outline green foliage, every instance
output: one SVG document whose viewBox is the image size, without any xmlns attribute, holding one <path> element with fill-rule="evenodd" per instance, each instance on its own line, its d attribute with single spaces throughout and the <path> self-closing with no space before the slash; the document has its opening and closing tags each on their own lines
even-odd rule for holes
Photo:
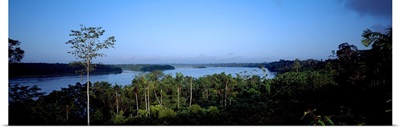
<svg viewBox="0 0 400 128">
<path fill-rule="evenodd" d="M 325 124 L 330 125 L 334 125 L 333 121 L 331 120 L 329 116 L 324 116 L 324 120 L 328 123 Z"/>
<path fill-rule="evenodd" d="M 140 109 L 138 110 L 139 114 L 138 116 L 142 118 L 148 117 L 149 113 L 149 111 L 144 110 Z"/>
<path fill-rule="evenodd" d="M 273 62 L 268 63 L 265 67 L 270 71 L 272 72 L 276 72 L 277 74 L 281 74 L 287 72 L 294 71 L 299 72 L 297 71 L 314 70 L 319 70 L 323 68 L 326 63 L 325 61 L 319 60 L 308 59 L 306 60 L 299 60 L 297 59 L 293 61 L 291 60 L 281 60 Z"/>
<path fill-rule="evenodd" d="M 317 71 L 306 71 L 304 72 L 298 72 L 300 73 L 293 72 L 289 72 L 282 74 L 276 76 L 271 82 L 273 89 L 272 87 L 273 92 L 279 93 L 282 95 L 286 95 L 291 96 L 296 94 L 294 93 L 299 93 L 313 91 L 329 86 L 333 86 L 336 85 L 336 84 L 330 76 L 326 74 L 321 73 Z"/>
<path fill-rule="evenodd" d="M 157 105 L 153 106 L 151 106 L 151 111 L 152 115 L 156 117 L 156 118 L 163 119 L 168 118 L 172 118 L 176 117 L 177 114 L 174 111 L 174 110 L 167 108 L 163 106 Z"/>
<path fill-rule="evenodd" d="M 207 113 L 211 115 L 215 115 L 219 114 L 220 111 L 219 111 L 217 107 L 211 106 L 207 109 Z"/>
<path fill-rule="evenodd" d="M 159 113 L 159 118 L 172 118 L 176 117 L 177 114 L 174 112 L 174 110 L 167 108 L 162 108 Z"/>
<path fill-rule="evenodd" d="M 115 85 L 105 82 L 96 82 L 90 89 L 91 106 L 90 111 L 93 124 L 173 125 L 320 125 L 324 126 L 333 125 L 392 125 L 392 90 L 391 51 L 387 37 L 392 34 L 385 34 L 388 36 L 366 36 L 370 38 L 377 38 L 369 45 L 382 44 L 374 46 L 369 50 L 359 50 L 354 46 L 348 43 L 340 44 L 337 52 L 337 58 L 332 58 L 324 61 L 308 60 L 281 61 L 263 66 L 272 66 L 280 72 L 274 78 L 268 79 L 253 75 L 244 74 L 228 75 L 224 73 L 209 75 L 195 78 L 179 73 L 174 76 L 157 71 L 136 76 L 132 81 L 132 85 L 123 86 Z M 30 88 L 23 86 L 10 87 L 9 94 L 9 101 L 10 124 L 48 124 L 53 125 L 76 124 L 81 125 L 85 124 L 86 102 L 84 94 L 86 93 L 85 87 L 78 82 L 76 85 L 45 95 L 39 93 L 40 89 L 36 87 Z M 190 106 L 190 96 L 193 100 Z"/>
<path fill-rule="evenodd" d="M 94 122 L 98 122 L 103 120 L 103 115 L 101 111 L 97 110 L 96 111 L 93 116 L 92 121 Z"/>
<path fill-rule="evenodd" d="M 101 48 L 102 49 L 114 48 L 114 44 L 116 41 L 114 36 L 111 36 L 102 42 L 99 41 L 100 37 L 104 34 L 105 30 L 102 30 L 102 27 L 86 27 L 82 25 L 79 26 L 81 26 L 80 30 L 71 30 L 71 32 L 70 36 L 75 37 L 67 42 L 65 43 L 68 44 L 72 44 L 71 48 L 75 50 L 73 51 L 67 52 L 73 55 L 79 59 L 82 59 L 86 61 L 91 60 L 94 58 L 104 56 L 106 55 L 98 52 Z M 89 65 L 84 65 L 87 66 Z"/>
<path fill-rule="evenodd" d="M 298 59 L 296 59 L 293 64 L 292 66 L 293 70 L 295 70 L 297 73 L 301 67 L 300 62 Z"/>
<path fill-rule="evenodd" d="M 40 104 L 33 99 L 41 98 L 44 94 L 45 93 L 38 92 L 41 90 L 36 85 L 31 87 L 27 86 L 11 85 L 9 83 L 9 108 L 8 106 L 9 114 L 9 122 L 7 122 L 11 125 L 32 124 L 36 124 L 40 122 L 42 122 L 38 117 L 37 115 L 38 111 L 37 107 Z"/>
<path fill-rule="evenodd" d="M 304 112 L 304 116 L 301 119 L 306 121 L 307 122 L 311 125 L 320 125 L 324 126 L 329 125 L 334 125 L 333 121 L 332 121 L 330 116 L 323 116 L 316 114 L 316 109 L 312 110 L 308 110 Z"/>
<path fill-rule="evenodd" d="M 384 33 L 374 32 L 369 29 L 364 30 L 363 34 L 362 32 L 362 37 L 363 37 L 362 41 L 361 41 L 363 45 L 367 47 L 373 45 L 371 46 L 375 49 L 380 48 L 387 48 L 391 49 L 392 48 L 391 43 L 392 45 L 392 28 L 389 28 L 385 30 L 388 32 Z"/>
<path fill-rule="evenodd" d="M 99 50 L 104 49 L 108 49 L 109 47 L 114 48 L 114 44 L 116 41 L 114 36 L 109 37 L 105 40 L 102 42 L 100 42 L 100 36 L 104 35 L 105 30 L 104 29 L 103 31 L 101 27 L 86 27 L 80 24 L 81 28 L 80 30 L 71 30 L 71 34 L 68 35 L 74 37 L 74 38 L 65 43 L 67 44 L 72 44 L 71 49 L 72 47 L 73 51 L 67 52 L 73 55 L 78 59 L 82 59 L 83 61 L 82 63 L 86 69 L 87 77 L 87 94 L 86 92 L 87 98 L 87 124 L 90 125 L 90 105 L 89 98 L 90 100 L 89 93 L 89 73 L 91 69 L 91 64 L 92 64 L 91 60 L 97 57 L 101 57 L 106 55 L 102 53 L 99 53 Z"/>
<path fill-rule="evenodd" d="M 121 111 L 117 114 L 112 112 L 112 120 L 113 124 L 125 124 L 128 120 L 129 119 L 124 116 L 124 112 L 122 111 Z"/>
<path fill-rule="evenodd" d="M 150 106 L 150 109 L 151 115 L 158 117 L 159 112 L 162 107 L 160 105 L 156 105 L 154 106 Z"/>
<path fill-rule="evenodd" d="M 114 66 L 122 68 L 124 70 L 140 71 L 147 72 L 152 72 L 158 70 L 173 70 L 176 69 L 172 66 L 170 65 L 164 65 L 148 64 L 117 64 Z"/>
<path fill-rule="evenodd" d="M 191 113 L 196 114 L 204 114 L 204 111 L 199 105 L 195 104 L 191 106 L 186 109 Z"/>
<path fill-rule="evenodd" d="M 9 84 L 9 94 L 8 94 L 11 101 L 9 102 L 28 102 L 33 100 L 34 98 L 38 98 L 44 95 L 46 93 L 41 92 L 37 92 L 41 90 L 37 85 L 36 85 L 29 87 L 30 86 L 25 86 L 13 85 Z"/>
</svg>

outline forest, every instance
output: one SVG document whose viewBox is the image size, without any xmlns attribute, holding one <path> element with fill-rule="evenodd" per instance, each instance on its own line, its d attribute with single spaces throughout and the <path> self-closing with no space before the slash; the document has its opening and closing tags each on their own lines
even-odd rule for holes
<svg viewBox="0 0 400 128">
<path fill-rule="evenodd" d="M 178 73 L 174 76 L 163 74 L 159 69 L 135 77 L 130 85 L 113 85 L 105 81 L 101 82 L 90 83 L 90 113 L 91 125 L 324 125 L 392 125 L 392 29 L 388 28 L 386 33 L 374 32 L 368 29 L 363 32 L 361 43 L 371 49 L 365 50 L 360 50 L 355 46 L 348 43 L 341 43 L 329 58 L 325 60 L 282 60 L 259 66 L 279 73 L 271 79 L 254 75 L 242 74 L 233 75 L 224 73 L 208 75 L 197 78 Z M 77 83 L 45 95 L 37 86 L 9 85 L 9 125 L 86 125 L 86 83 Z"/>
<path fill-rule="evenodd" d="M 195 64 L 189 65 L 194 67 L 196 68 L 199 67 L 203 68 L 206 67 L 259 67 L 263 65 L 267 65 L 269 64 L 265 62 L 263 63 L 218 63 L 202 64 Z"/>
<path fill-rule="evenodd" d="M 173 70 L 176 68 L 170 65 L 166 65 L 150 64 L 117 64 L 115 65 L 114 66 L 122 68 L 124 70 L 138 71 L 147 72 L 151 72 L 157 70 Z"/>
<path fill-rule="evenodd" d="M 31 77 L 44 77 L 63 76 L 67 76 L 85 74 L 84 70 L 81 70 L 85 67 L 84 66 L 78 62 L 72 62 L 68 64 L 56 63 L 10 63 L 9 66 L 9 76 L 10 78 Z M 111 65 L 98 64 L 94 64 L 94 66 L 92 69 L 91 74 L 104 74 L 121 73 L 122 69 L 118 67 Z"/>
</svg>

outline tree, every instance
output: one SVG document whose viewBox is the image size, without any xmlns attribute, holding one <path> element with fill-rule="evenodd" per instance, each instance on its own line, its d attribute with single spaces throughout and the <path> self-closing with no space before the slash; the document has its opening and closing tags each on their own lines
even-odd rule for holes
<svg viewBox="0 0 400 128">
<path fill-rule="evenodd" d="M 101 27 L 86 27 L 80 24 L 81 28 L 80 30 L 71 30 L 71 34 L 68 36 L 72 36 L 76 38 L 70 40 L 65 44 L 72 44 L 71 48 L 75 50 L 73 51 L 67 52 L 73 55 L 78 59 L 82 59 L 86 62 L 84 65 L 86 69 L 87 75 L 87 117 L 88 125 L 90 125 L 90 119 L 89 98 L 89 76 L 91 61 L 93 58 L 105 56 L 106 55 L 98 52 L 101 49 L 107 49 L 111 47 L 114 48 L 114 46 L 113 46 L 116 41 L 114 36 L 111 36 L 102 42 L 100 42 L 99 38 L 104 34 L 105 30 L 104 29 L 103 31 Z"/>
<path fill-rule="evenodd" d="M 346 42 L 347 43 L 343 43 L 338 46 L 339 50 L 337 50 L 336 54 L 338 58 L 339 61 L 347 64 L 351 64 L 356 63 L 359 56 L 359 53 L 357 47 L 353 45 L 349 44 Z"/>
<path fill-rule="evenodd" d="M 35 98 L 38 98 L 44 95 L 46 93 L 41 92 L 37 92 L 41 90 L 41 88 L 40 88 L 36 85 L 29 87 L 30 86 L 25 86 L 13 85 L 9 84 L 9 98 L 11 101 L 12 102 L 22 102 L 22 103 L 26 102 L 31 101 Z"/>
<path fill-rule="evenodd" d="M 392 70 L 393 65 L 392 61 L 393 57 L 392 52 L 392 28 L 388 28 L 385 33 L 375 32 L 368 29 L 363 32 L 362 37 L 362 42 L 366 47 L 370 46 L 373 47 L 369 50 L 366 50 L 363 55 L 365 59 L 365 63 L 367 71 L 365 73 L 365 79 L 366 85 L 362 86 L 368 90 L 367 96 L 368 102 L 372 104 L 381 104 L 379 108 L 369 109 L 368 117 L 370 117 L 368 122 L 371 124 L 391 124 L 392 116 L 392 92 L 393 83 L 392 85 L 393 77 L 393 68 Z"/>
<path fill-rule="evenodd" d="M 295 59 L 295 60 L 292 66 L 293 69 L 296 70 L 297 74 L 299 72 L 299 68 L 301 68 L 301 65 L 299 59 Z"/>
<path fill-rule="evenodd" d="M 182 81 L 184 81 L 184 77 L 182 73 L 176 73 L 176 79 L 175 79 L 177 83 L 178 86 L 177 87 L 178 103 L 177 107 L 179 111 L 180 101 L 180 93 Z"/>
<path fill-rule="evenodd" d="M 136 102 L 136 107 L 137 115 L 139 115 L 139 111 L 138 113 L 139 110 L 138 97 L 139 88 L 137 84 L 134 88 L 133 93 L 134 91 Z"/>
<path fill-rule="evenodd" d="M 362 35 L 363 39 L 362 40 L 362 44 L 367 47 L 372 45 L 373 48 L 381 48 L 379 49 L 388 48 L 392 49 L 392 28 L 388 28 L 386 33 L 385 34 L 377 32 L 373 32 L 369 29 L 364 30 L 363 34 Z"/>
<path fill-rule="evenodd" d="M 120 95 L 119 97 L 120 93 L 119 95 L 120 87 L 117 85 L 114 86 L 115 94 L 115 98 L 116 110 L 118 114 L 119 112 L 119 101 L 120 97 L 119 99 Z"/>
<path fill-rule="evenodd" d="M 192 88 L 192 77 L 190 77 L 190 107 L 192 103 L 192 95 L 193 97 Z"/>
<path fill-rule="evenodd" d="M 385 34 L 377 32 L 372 32 L 372 31 L 368 29 L 363 32 L 362 37 L 363 37 L 362 42 L 366 47 L 371 46 L 372 46 L 372 50 L 366 51 L 367 65 L 374 68 L 371 68 L 370 74 L 374 74 L 372 76 L 376 78 L 388 78 L 392 78 L 391 73 L 392 75 L 392 28 L 388 28 L 386 33 Z M 386 80 L 391 81 L 391 79 Z"/>
<path fill-rule="evenodd" d="M 9 45 L 8 43 L 8 48 L 9 52 L 8 50 L 9 63 L 17 63 L 21 61 L 24 56 L 24 50 L 22 50 L 19 46 L 21 42 L 17 41 L 19 40 L 14 40 L 9 38 L 8 41 Z"/>
</svg>

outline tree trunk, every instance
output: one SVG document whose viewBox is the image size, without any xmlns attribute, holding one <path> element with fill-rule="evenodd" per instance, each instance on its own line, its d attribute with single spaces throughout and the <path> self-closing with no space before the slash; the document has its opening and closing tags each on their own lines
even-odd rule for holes
<svg viewBox="0 0 400 128">
<path fill-rule="evenodd" d="M 209 95 L 209 89 L 205 90 L 207 91 L 206 96 L 206 100 L 208 103 Z"/>
<path fill-rule="evenodd" d="M 225 107 L 226 105 L 227 100 L 226 102 L 227 97 L 227 94 L 228 86 L 227 86 L 229 81 L 228 80 L 226 81 L 225 92 L 224 105 Z"/>
<path fill-rule="evenodd" d="M 147 97 L 148 101 L 148 105 L 149 115 L 150 118 L 151 109 L 150 111 L 150 87 L 148 87 L 148 99 Z"/>
<path fill-rule="evenodd" d="M 146 92 L 147 94 L 147 89 L 146 87 L 144 91 L 145 93 L 144 92 L 145 97 L 144 95 L 145 101 L 145 110 L 148 111 L 147 106 L 147 97 Z"/>
<path fill-rule="evenodd" d="M 69 112 L 68 110 L 67 113 L 67 124 L 68 124 Z"/>
<path fill-rule="evenodd" d="M 179 101 L 180 97 L 180 92 L 179 94 L 180 90 L 179 92 L 180 88 L 179 85 L 177 89 L 178 95 L 178 107 L 177 105 L 179 111 L 180 101 L 180 99 Z"/>
<path fill-rule="evenodd" d="M 163 90 L 161 88 L 161 94 L 160 92 L 161 98 L 161 107 L 163 104 L 163 96 L 162 98 L 163 94 Z"/>
<path fill-rule="evenodd" d="M 87 74 L 87 121 L 89 126 L 90 124 L 90 113 L 89 102 L 90 104 L 89 99 L 89 80 L 90 82 L 89 78 L 90 66 L 90 60 L 91 59 L 87 58 L 87 68 L 86 66 Z"/>
<path fill-rule="evenodd" d="M 192 103 L 192 77 L 190 80 L 190 107 Z"/>
<path fill-rule="evenodd" d="M 156 92 L 157 91 L 153 90 L 155 97 L 159 104 L 161 105 L 161 103 L 156 94 Z"/>
<path fill-rule="evenodd" d="M 69 109 L 70 111 L 69 105 L 66 105 L 66 121 L 68 125 L 69 115 Z"/>
<path fill-rule="evenodd" d="M 115 94 L 116 100 L 117 110 L 117 114 L 119 114 L 119 108 L 118 97 L 117 90 Z"/>
<path fill-rule="evenodd" d="M 139 115 L 139 110 L 138 112 L 139 108 L 138 101 L 138 96 L 136 92 L 135 94 L 136 100 L 136 104 L 137 110 L 136 108 L 137 112 L 137 115 Z"/>
</svg>

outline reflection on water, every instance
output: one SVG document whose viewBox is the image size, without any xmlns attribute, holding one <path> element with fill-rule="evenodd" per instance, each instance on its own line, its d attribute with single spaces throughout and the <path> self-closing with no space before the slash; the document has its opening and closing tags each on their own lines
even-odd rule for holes
<svg viewBox="0 0 400 128">
<path fill-rule="evenodd" d="M 63 87 L 67 87 L 69 85 L 74 85 L 78 82 L 82 83 L 86 83 L 86 75 L 82 76 L 67 76 L 57 77 L 35 78 L 23 78 L 9 79 L 9 83 L 12 85 L 17 84 L 25 86 L 30 86 L 37 85 L 41 88 L 43 92 L 50 92 L 54 90 L 59 90 Z M 207 75 L 211 75 L 215 73 L 220 73 L 225 72 L 225 74 L 232 74 L 233 78 L 238 73 L 241 75 L 254 75 L 263 76 L 263 71 L 258 68 L 234 67 L 212 67 L 208 68 L 177 68 L 174 70 L 167 70 L 162 72 L 165 74 L 169 74 L 173 76 L 178 72 L 181 72 L 183 75 L 196 77 L 196 78 Z M 144 72 L 124 70 L 122 73 L 118 74 L 96 75 L 91 75 L 89 79 L 93 82 L 101 81 L 105 81 L 110 83 L 114 85 L 116 84 L 121 85 L 130 85 L 132 80 L 135 76 L 143 73 Z M 274 74 L 266 70 L 267 78 L 273 78 Z"/>
</svg>

